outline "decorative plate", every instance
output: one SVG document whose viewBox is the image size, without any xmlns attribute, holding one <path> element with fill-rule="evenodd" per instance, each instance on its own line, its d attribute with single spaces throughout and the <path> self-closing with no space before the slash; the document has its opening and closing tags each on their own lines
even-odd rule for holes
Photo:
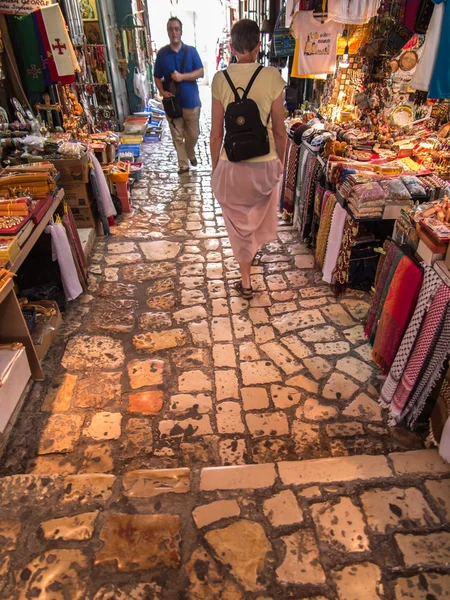
<svg viewBox="0 0 450 600">
<path fill-rule="evenodd" d="M 0 123 L 2 124 L 9 125 L 9 119 L 8 115 L 6 111 L 3 107 L 0 107 Z"/>
<path fill-rule="evenodd" d="M 412 50 L 408 50 L 402 54 L 399 60 L 399 65 L 402 70 L 407 72 L 413 69 L 417 64 L 418 60 L 418 56 L 416 52 Z"/>
</svg>

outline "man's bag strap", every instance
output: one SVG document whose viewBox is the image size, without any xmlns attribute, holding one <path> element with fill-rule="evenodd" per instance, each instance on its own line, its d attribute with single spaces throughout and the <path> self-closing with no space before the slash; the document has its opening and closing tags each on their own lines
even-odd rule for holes
<svg viewBox="0 0 450 600">
<path fill-rule="evenodd" d="M 180 73 L 184 73 L 185 64 L 188 50 L 188 45 L 185 44 L 184 46 L 184 50 L 181 64 L 180 69 Z"/>
</svg>

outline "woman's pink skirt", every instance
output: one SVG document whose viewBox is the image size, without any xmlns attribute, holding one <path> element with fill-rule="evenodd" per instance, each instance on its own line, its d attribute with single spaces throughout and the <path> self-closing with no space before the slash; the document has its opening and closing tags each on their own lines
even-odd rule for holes
<svg viewBox="0 0 450 600">
<path fill-rule="evenodd" d="M 220 159 L 211 181 L 213 191 L 221 207 L 226 227 L 235 259 L 240 263 L 250 263 L 261 245 L 277 239 L 277 214 L 279 199 L 279 184 L 284 170 L 279 159 L 263 162 L 248 162 L 234 163 Z"/>
</svg>

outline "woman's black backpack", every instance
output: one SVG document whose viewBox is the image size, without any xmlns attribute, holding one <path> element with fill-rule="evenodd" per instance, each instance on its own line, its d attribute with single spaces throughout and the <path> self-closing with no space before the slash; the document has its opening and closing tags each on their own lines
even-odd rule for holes
<svg viewBox="0 0 450 600">
<path fill-rule="evenodd" d="M 267 127 L 262 123 L 258 106 L 255 102 L 247 97 L 250 90 L 256 78 L 264 67 L 261 64 L 256 70 L 251 79 L 241 98 L 237 90 L 242 88 L 236 88 L 226 70 L 223 73 L 235 96 L 235 101 L 230 103 L 227 107 L 225 114 L 225 126 L 226 132 L 224 146 L 229 161 L 233 162 L 237 162 L 269 154 L 270 150 L 270 145 Z"/>
</svg>

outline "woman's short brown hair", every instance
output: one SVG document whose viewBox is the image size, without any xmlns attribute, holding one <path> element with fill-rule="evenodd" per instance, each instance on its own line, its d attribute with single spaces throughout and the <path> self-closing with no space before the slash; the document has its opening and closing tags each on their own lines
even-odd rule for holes
<svg viewBox="0 0 450 600">
<path fill-rule="evenodd" d="M 234 48 L 238 53 L 243 54 L 253 51 L 256 47 L 260 40 L 260 30 L 258 25 L 255 21 L 248 19 L 241 19 L 234 24 L 231 30 L 231 42 Z"/>
</svg>

